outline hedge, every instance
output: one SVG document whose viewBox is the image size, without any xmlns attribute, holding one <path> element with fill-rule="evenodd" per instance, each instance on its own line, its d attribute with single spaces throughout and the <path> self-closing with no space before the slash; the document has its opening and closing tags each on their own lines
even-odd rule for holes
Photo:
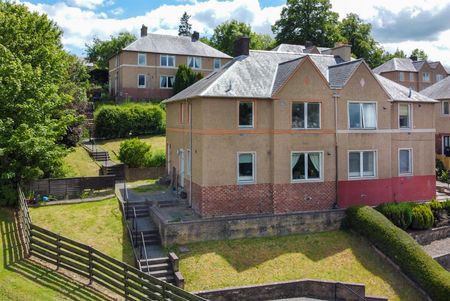
<svg viewBox="0 0 450 301">
<path fill-rule="evenodd" d="M 97 138 L 122 138 L 139 135 L 150 134 L 157 134 L 164 133 L 165 129 L 165 111 L 158 105 L 143 103 L 129 103 L 121 105 L 103 105 L 96 111 L 94 116 L 95 128 L 95 134 Z"/>
<path fill-rule="evenodd" d="M 429 205 L 425 204 L 421 204 L 421 205 L 414 206 L 412 210 L 412 221 L 411 228 L 413 229 L 420 230 L 431 229 L 434 223 L 434 217 Z"/>
<path fill-rule="evenodd" d="M 438 301 L 447 301 L 450 295 L 450 273 L 448 272 L 426 253 L 422 248 L 412 237 L 389 221 L 385 216 L 371 207 L 363 206 L 356 206 L 346 209 L 346 215 L 345 224 L 355 231 L 366 237 L 372 243 L 399 266 L 403 272 L 423 288 L 432 299 Z"/>
<path fill-rule="evenodd" d="M 407 203 L 387 203 L 377 206 L 375 209 L 380 212 L 385 216 L 393 223 L 397 226 L 405 230 L 411 225 L 412 221 L 412 208 L 411 204 Z"/>
</svg>

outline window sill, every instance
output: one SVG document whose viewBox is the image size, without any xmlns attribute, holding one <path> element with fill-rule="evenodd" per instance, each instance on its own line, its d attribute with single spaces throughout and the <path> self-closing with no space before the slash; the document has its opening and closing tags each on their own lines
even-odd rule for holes
<svg viewBox="0 0 450 301">
<path fill-rule="evenodd" d="M 377 176 L 373 176 L 369 177 L 368 176 L 364 177 L 348 177 L 348 180 L 351 181 L 366 180 L 377 180 L 378 178 Z"/>
<path fill-rule="evenodd" d="M 138 86 L 138 89 L 145 89 L 147 87 L 143 86 Z"/>
<path fill-rule="evenodd" d="M 375 127 L 376 128 L 348 128 L 349 131 L 353 131 L 351 130 L 358 131 L 362 130 L 365 131 L 363 130 L 371 131 L 379 129 Z"/>
<path fill-rule="evenodd" d="M 292 128 L 292 130 L 299 130 L 297 131 L 304 130 L 302 131 L 307 130 L 313 130 L 314 132 L 314 130 L 318 131 L 316 130 L 321 130 L 321 128 Z"/>
<path fill-rule="evenodd" d="M 322 179 L 306 179 L 304 180 L 291 180 L 291 183 L 294 184 L 298 184 L 302 183 L 300 184 L 307 183 L 321 183 L 325 181 Z"/>
<path fill-rule="evenodd" d="M 254 129 L 254 126 L 240 126 L 237 128 L 242 129 Z"/>
<path fill-rule="evenodd" d="M 402 177 L 409 177 L 413 176 L 413 173 L 406 173 L 404 174 L 400 174 L 397 176 Z"/>
<path fill-rule="evenodd" d="M 253 180 L 254 181 L 239 181 L 238 180 L 237 185 L 241 186 L 242 185 L 252 185 L 257 183 Z"/>
<path fill-rule="evenodd" d="M 174 88 L 168 87 L 160 87 L 160 89 L 167 90 L 171 90 Z"/>
</svg>

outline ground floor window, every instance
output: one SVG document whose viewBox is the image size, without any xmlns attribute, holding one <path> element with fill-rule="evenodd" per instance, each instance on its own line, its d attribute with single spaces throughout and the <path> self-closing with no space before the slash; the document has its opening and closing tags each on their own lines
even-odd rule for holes
<svg viewBox="0 0 450 301">
<path fill-rule="evenodd" d="M 160 88 L 173 88 L 174 78 L 174 76 L 160 76 Z"/>
<path fill-rule="evenodd" d="M 138 77 L 138 88 L 145 88 L 146 86 L 146 76 L 142 74 L 139 74 Z"/>
<path fill-rule="evenodd" d="M 399 149 L 399 174 L 402 175 L 411 175 L 412 173 L 412 149 Z"/>
<path fill-rule="evenodd" d="M 238 183 L 244 184 L 247 183 L 254 183 L 255 181 L 255 158 L 256 154 L 253 152 L 240 152 L 237 156 L 238 161 L 237 163 Z"/>
<path fill-rule="evenodd" d="M 348 156 L 349 168 L 349 178 L 370 178 L 376 176 L 376 151 L 350 151 Z"/>
<path fill-rule="evenodd" d="M 291 152 L 291 178 L 293 182 L 299 181 L 312 180 L 322 180 L 322 152 Z"/>
</svg>

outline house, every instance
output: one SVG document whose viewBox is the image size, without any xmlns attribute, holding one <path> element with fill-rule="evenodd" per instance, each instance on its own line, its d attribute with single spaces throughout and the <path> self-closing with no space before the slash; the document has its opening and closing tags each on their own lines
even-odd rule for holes
<svg viewBox="0 0 450 301">
<path fill-rule="evenodd" d="M 222 216 L 238 214 L 272 214 L 348 207 L 357 204 L 375 205 L 383 202 L 428 200 L 435 196 L 434 143 L 434 106 L 436 101 L 373 73 L 363 60 L 344 60 L 341 56 L 273 51 L 248 51 L 248 46 L 240 49 L 247 49 L 222 68 L 165 101 L 167 116 L 167 169 L 180 189 L 184 190 L 193 209 L 203 217 Z"/>
<path fill-rule="evenodd" d="M 448 77 L 443 80 L 438 82 L 431 86 L 421 91 L 421 94 L 431 98 L 439 101 L 439 104 L 435 106 L 436 126 L 436 151 L 437 157 L 443 161 L 447 169 L 450 169 L 450 77 Z"/>
<path fill-rule="evenodd" d="M 422 60 L 417 60 L 417 56 L 413 56 L 410 58 L 394 58 L 388 61 L 374 69 L 373 70 L 374 73 L 381 75 L 395 82 L 415 91 L 420 91 L 447 77 L 449 75 L 447 71 L 439 61 L 435 62 L 430 62 Z"/>
<path fill-rule="evenodd" d="M 272 51 L 289 53 L 304 54 L 323 54 L 334 55 L 338 56 L 347 61 L 351 60 L 351 46 L 346 44 L 337 43 L 334 48 L 318 47 L 312 44 L 311 42 L 307 41 L 305 45 L 285 44 L 281 44 L 276 47 Z"/>
<path fill-rule="evenodd" d="M 199 39 L 199 33 L 195 31 L 191 37 L 185 37 L 147 33 L 147 28 L 143 25 L 141 29 L 141 37 L 137 40 L 126 47 L 109 60 L 109 94 L 117 99 L 164 99 L 174 95 L 172 90 L 176 73 L 180 65 L 184 64 L 196 71 L 206 75 L 218 69 L 229 61 L 231 57 L 203 43 Z"/>
</svg>

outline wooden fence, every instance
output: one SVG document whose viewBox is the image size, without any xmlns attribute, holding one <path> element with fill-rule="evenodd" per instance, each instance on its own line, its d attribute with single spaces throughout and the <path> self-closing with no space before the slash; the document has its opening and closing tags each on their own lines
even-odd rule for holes
<svg viewBox="0 0 450 301">
<path fill-rule="evenodd" d="M 30 216 L 23 192 L 19 187 L 19 227 L 21 230 L 24 242 L 24 247 L 28 256 L 32 255 L 42 260 L 75 273 L 88 279 L 90 283 L 95 282 L 128 300 L 147 300 L 202 301 L 207 300 L 189 293 L 177 287 L 146 274 L 138 269 L 104 254 L 91 247 L 57 234 L 33 224 Z"/>
<path fill-rule="evenodd" d="M 32 182 L 29 189 L 36 194 L 53 196 L 58 199 L 80 198 L 85 190 L 114 190 L 116 177 L 113 175 L 106 175 L 108 176 L 85 177 L 63 178 L 42 179 Z"/>
</svg>

